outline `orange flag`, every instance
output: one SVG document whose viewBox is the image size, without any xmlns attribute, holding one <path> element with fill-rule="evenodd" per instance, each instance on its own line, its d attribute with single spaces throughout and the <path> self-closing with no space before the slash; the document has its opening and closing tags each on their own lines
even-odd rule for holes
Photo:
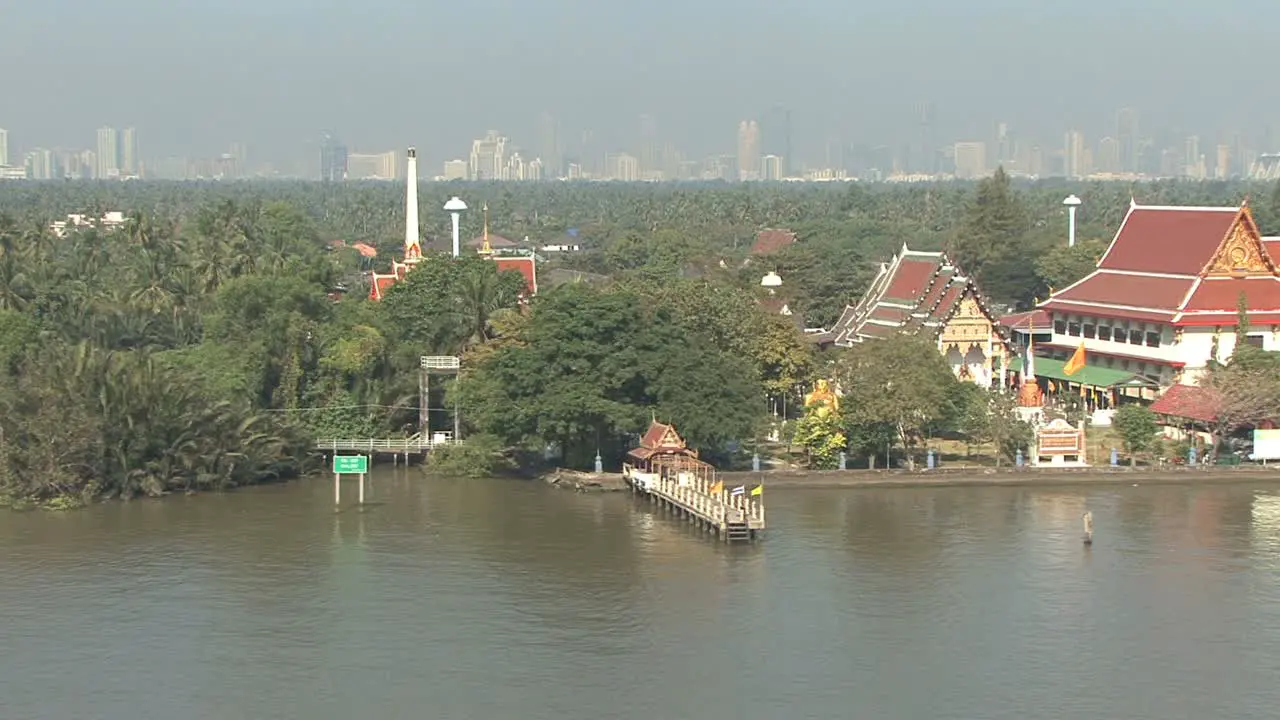
<svg viewBox="0 0 1280 720">
<path fill-rule="evenodd" d="M 1063 370 L 1065 375 L 1069 376 L 1073 375 L 1086 366 L 1086 352 L 1084 343 L 1082 342 L 1064 366 Z"/>
</svg>

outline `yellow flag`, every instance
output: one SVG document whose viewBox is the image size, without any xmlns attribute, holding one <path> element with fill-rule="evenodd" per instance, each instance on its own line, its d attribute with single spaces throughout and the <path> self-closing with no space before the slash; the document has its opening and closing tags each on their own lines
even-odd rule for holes
<svg viewBox="0 0 1280 720">
<path fill-rule="evenodd" d="M 750 492 L 750 496 L 762 496 L 763 488 L 762 484 L 761 484 L 754 487 Z"/>
<path fill-rule="evenodd" d="M 1070 376 L 1074 374 L 1085 367 L 1086 361 L 1086 352 L 1084 343 L 1082 341 L 1079 346 L 1064 366 L 1063 370 L 1065 375 Z"/>
<path fill-rule="evenodd" d="M 723 492 L 723 486 L 722 481 L 718 480 L 709 487 L 709 492 L 713 494 Z"/>
</svg>

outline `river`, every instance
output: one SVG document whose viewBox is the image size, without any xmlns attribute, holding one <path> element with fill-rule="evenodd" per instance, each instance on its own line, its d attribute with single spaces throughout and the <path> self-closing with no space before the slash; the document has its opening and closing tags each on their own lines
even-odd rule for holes
<svg viewBox="0 0 1280 720">
<path fill-rule="evenodd" d="M 772 534 L 757 546 L 722 546 L 622 495 L 582 495 L 514 481 L 442 481 L 380 467 L 372 477 L 371 505 L 334 512 L 331 482 L 321 479 L 219 495 L 107 504 L 72 513 L 0 513 L 0 717 L 13 720 L 56 719 L 478 718 L 531 720 L 877 718 L 981 720 L 1275 718 L 1280 704 L 1280 486 L 767 490 Z M 1082 546 L 1080 516 L 1087 507 L 1094 514 L 1095 544 Z"/>
</svg>

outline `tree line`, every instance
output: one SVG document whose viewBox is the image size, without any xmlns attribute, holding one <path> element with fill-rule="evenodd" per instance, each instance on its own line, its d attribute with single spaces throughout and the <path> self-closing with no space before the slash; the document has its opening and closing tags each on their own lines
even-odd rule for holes
<svg viewBox="0 0 1280 720">
<path fill-rule="evenodd" d="M 223 488 L 290 476 L 308 469 L 308 447 L 316 437 L 397 435 L 416 431 L 419 356 L 461 355 L 465 372 L 430 404 L 460 408 L 464 432 L 485 447 L 551 448 L 561 462 L 586 467 L 597 452 L 614 459 L 655 414 L 671 421 L 707 452 L 727 455 L 767 433 L 772 412 L 798 406 L 802 393 L 819 377 L 840 378 L 852 396 L 844 427 L 850 452 L 908 446 L 932 432 L 963 432 L 975 438 L 1010 434 L 979 422 L 1003 412 L 938 371 L 918 364 L 909 343 L 879 343 L 831 356 L 815 352 L 794 321 L 762 304 L 761 274 L 774 269 L 785 279 L 779 293 L 810 326 L 828 326 L 863 289 L 879 263 L 906 242 L 921 249 L 948 249 L 995 300 L 1016 306 L 1084 274 L 1123 215 L 1131 192 L 1145 202 L 1228 204 L 1252 190 L 1261 222 L 1280 220 L 1280 197 L 1270 189 L 1223 183 L 1160 183 L 1135 187 L 1013 183 L 1001 173 L 976 185 L 759 185 L 439 184 L 422 191 L 424 205 L 456 194 L 489 205 L 492 231 L 554 243 L 570 232 L 584 251 L 540 265 L 540 296 L 522 306 L 520 278 L 481 258 L 430 256 L 379 303 L 366 300 L 369 267 L 386 266 L 399 249 L 403 212 L 399 186 L 378 184 L 238 183 L 13 183 L 0 188 L 0 496 L 15 504 L 78 503 L 96 498 Z M 59 238 L 48 224 L 75 211 L 97 216 L 111 209 L 128 213 L 121 228 L 81 227 Z M 755 233 L 765 227 L 790 227 L 801 241 L 768 258 L 747 258 Z M 1069 190 L 1084 198 L 1079 245 L 1065 251 L 1060 200 Z M 609 279 L 554 287 L 547 270 L 557 267 Z M 424 236 L 443 248 L 447 218 L 424 211 Z M 359 240 L 380 248 L 372 263 L 348 247 Z"/>
</svg>

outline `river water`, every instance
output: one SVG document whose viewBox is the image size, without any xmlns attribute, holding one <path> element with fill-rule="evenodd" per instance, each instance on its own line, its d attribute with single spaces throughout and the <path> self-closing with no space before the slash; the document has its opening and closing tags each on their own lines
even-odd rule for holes
<svg viewBox="0 0 1280 720">
<path fill-rule="evenodd" d="M 1275 718 L 1280 709 L 1280 486 L 768 490 L 772 535 L 758 546 L 723 546 L 623 495 L 581 495 L 514 481 L 428 481 L 414 471 L 378 470 L 372 481 L 373 505 L 334 512 L 331 482 L 321 479 L 227 494 L 105 505 L 74 513 L 0 513 L 0 719 L 516 718 L 532 720 L 734 718 L 1057 719 Z M 1082 546 L 1080 516 L 1088 508 L 1094 515 L 1095 545 Z"/>
</svg>

